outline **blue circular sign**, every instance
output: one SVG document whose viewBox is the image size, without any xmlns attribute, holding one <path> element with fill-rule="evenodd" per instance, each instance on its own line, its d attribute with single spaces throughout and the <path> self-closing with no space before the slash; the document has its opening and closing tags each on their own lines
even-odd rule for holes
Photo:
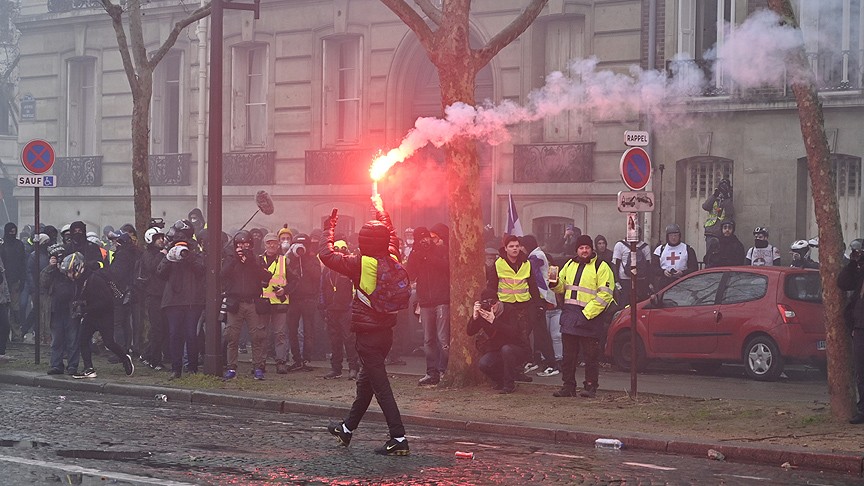
<svg viewBox="0 0 864 486">
<path fill-rule="evenodd" d="M 646 151 L 640 147 L 632 147 L 623 153 L 620 163 L 620 171 L 622 179 L 627 186 L 632 190 L 637 191 L 644 189 L 650 180 L 652 170 L 650 158 Z"/>
</svg>

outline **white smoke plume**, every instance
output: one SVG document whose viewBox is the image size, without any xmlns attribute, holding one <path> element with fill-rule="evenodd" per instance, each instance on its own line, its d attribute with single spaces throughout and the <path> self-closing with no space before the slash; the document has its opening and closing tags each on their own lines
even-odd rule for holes
<svg viewBox="0 0 864 486">
<path fill-rule="evenodd" d="M 692 60 L 677 58 L 671 64 L 671 73 L 632 66 L 627 74 L 597 69 L 598 59 L 593 58 L 572 60 L 567 73 L 556 71 L 547 75 L 544 86 L 530 93 L 526 104 L 522 105 L 506 100 L 496 104 L 486 103 L 476 107 L 461 103 L 455 103 L 445 108 L 444 118 L 423 117 L 416 120 L 415 125 L 403 139 L 399 147 L 376 159 L 370 171 L 373 179 L 378 180 L 392 165 L 409 157 L 418 149 L 430 143 L 439 148 L 457 137 L 470 137 L 494 145 L 509 141 L 509 127 L 516 124 L 541 120 L 571 110 L 580 112 L 592 119 L 621 120 L 650 111 L 655 125 L 668 125 L 684 117 L 683 110 L 667 110 L 670 105 L 679 105 L 691 97 L 702 93 L 708 82 L 702 69 Z M 705 58 L 717 60 L 714 67 L 743 88 L 778 84 L 784 80 L 786 66 L 784 62 L 790 50 L 802 46 L 803 38 L 801 31 L 781 24 L 778 16 L 770 11 L 759 11 L 735 28 L 727 26 L 726 42 L 718 49 L 706 53 Z"/>
</svg>

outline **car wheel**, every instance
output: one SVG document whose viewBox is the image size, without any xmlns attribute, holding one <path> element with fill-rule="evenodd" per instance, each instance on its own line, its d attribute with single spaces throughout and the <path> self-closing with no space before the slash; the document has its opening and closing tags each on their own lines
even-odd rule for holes
<svg viewBox="0 0 864 486">
<path fill-rule="evenodd" d="M 624 332 L 617 335 L 614 342 L 613 351 L 613 362 L 617 368 L 626 371 L 630 370 L 632 354 L 632 341 L 630 332 Z M 636 362 L 636 371 L 644 369 L 647 360 L 644 345 L 641 338 L 637 335 L 636 340 L 636 351 L 637 355 Z"/>
<path fill-rule="evenodd" d="M 776 381 L 783 371 L 784 365 L 784 361 L 775 342 L 770 337 L 764 336 L 757 336 L 750 339 L 747 343 L 744 349 L 744 357 L 745 371 L 750 378 L 760 381 Z"/>
<path fill-rule="evenodd" d="M 722 367 L 722 363 L 713 361 L 702 361 L 700 362 L 694 362 L 690 363 L 690 367 L 694 370 L 699 374 L 707 375 L 711 375 L 715 374 L 720 371 Z"/>
</svg>

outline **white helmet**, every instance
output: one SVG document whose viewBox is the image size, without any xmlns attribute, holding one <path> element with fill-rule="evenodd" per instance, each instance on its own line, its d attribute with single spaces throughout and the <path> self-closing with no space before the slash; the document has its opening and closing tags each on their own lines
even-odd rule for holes
<svg viewBox="0 0 864 486">
<path fill-rule="evenodd" d="M 145 232 L 144 239 L 146 244 L 152 244 L 154 239 L 158 235 L 165 235 L 163 229 L 156 227 L 151 227 Z"/>
<path fill-rule="evenodd" d="M 102 246 L 101 245 L 102 243 L 98 236 L 95 232 L 90 232 L 86 233 L 86 240 L 94 244 Z"/>
<path fill-rule="evenodd" d="M 791 250 L 803 250 L 801 249 L 809 248 L 809 244 L 807 240 L 797 240 L 791 244 Z"/>
<path fill-rule="evenodd" d="M 808 242 L 809 246 L 814 248 L 818 248 L 819 246 L 819 240 L 818 235 L 817 237 L 811 238 Z"/>
</svg>

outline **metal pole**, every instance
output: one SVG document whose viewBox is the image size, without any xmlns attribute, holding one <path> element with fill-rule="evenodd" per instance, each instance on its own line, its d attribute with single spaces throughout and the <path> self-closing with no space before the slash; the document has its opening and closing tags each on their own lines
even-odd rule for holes
<svg viewBox="0 0 864 486">
<path fill-rule="evenodd" d="M 636 313 L 637 295 L 636 254 L 637 248 L 637 241 L 629 241 L 630 259 L 630 286 L 631 284 L 629 303 L 630 307 L 631 351 L 631 364 L 630 368 L 631 388 L 630 393 L 632 398 L 635 398 L 637 394 L 637 342 L 638 340 L 636 327 L 637 311 Z"/>
<path fill-rule="evenodd" d="M 219 314 L 222 299 L 220 278 L 221 260 L 222 208 L 222 93 L 223 79 L 222 73 L 223 39 L 223 0 L 211 0 L 210 76 L 209 93 L 209 131 L 207 167 L 207 207 L 208 235 L 206 243 L 205 341 L 205 356 L 204 369 L 207 374 L 220 376 L 222 372 L 222 332 Z"/>
<path fill-rule="evenodd" d="M 196 208 L 204 208 L 204 191 L 206 148 L 207 141 L 206 134 L 207 126 L 204 113 L 208 113 L 207 108 L 207 28 L 208 17 L 199 20 L 197 27 L 198 41 L 198 84 L 198 100 L 197 139 L 196 141 L 197 159 L 196 172 L 197 176 L 196 187 Z M 201 6 L 205 5 L 205 0 L 201 0 Z"/>
<path fill-rule="evenodd" d="M 33 311 L 36 317 L 36 323 L 34 327 L 35 355 L 35 364 L 40 364 L 40 347 L 41 335 L 40 330 L 41 324 L 39 291 L 38 278 L 37 273 L 36 288 L 33 298 L 34 307 Z M 34 187 L 34 194 L 35 195 L 34 202 L 35 224 L 33 234 L 35 260 L 37 272 L 40 267 L 39 256 L 39 250 L 40 246 L 38 237 L 40 225 L 40 206 L 39 187 Z M 20 313 L 24 315 L 24 319 L 26 319 L 26 308 L 20 309 Z"/>
</svg>

